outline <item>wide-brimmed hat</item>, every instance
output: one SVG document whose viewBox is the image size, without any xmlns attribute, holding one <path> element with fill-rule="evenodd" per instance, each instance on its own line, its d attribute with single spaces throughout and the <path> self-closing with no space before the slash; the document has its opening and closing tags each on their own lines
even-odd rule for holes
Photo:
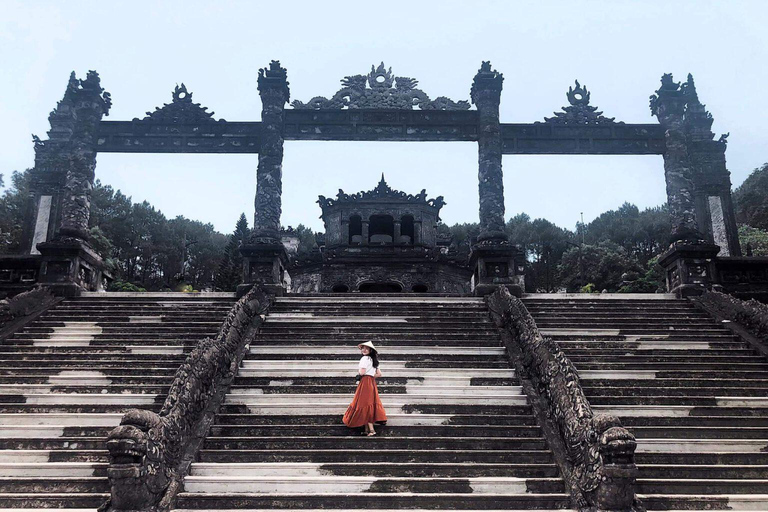
<svg viewBox="0 0 768 512">
<path fill-rule="evenodd" d="M 356 347 L 360 348 L 364 346 L 368 347 L 373 350 L 376 351 L 377 351 L 376 347 L 374 346 L 372 342 L 368 341 L 357 345 L 359 346 Z"/>
</svg>

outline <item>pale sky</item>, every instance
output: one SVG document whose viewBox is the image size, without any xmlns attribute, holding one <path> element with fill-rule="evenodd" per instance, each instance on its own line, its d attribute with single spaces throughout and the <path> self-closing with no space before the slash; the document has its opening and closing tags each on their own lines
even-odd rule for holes
<svg viewBox="0 0 768 512">
<path fill-rule="evenodd" d="M 672 72 L 678 82 L 693 72 L 700 98 L 714 117 L 715 133 L 730 132 L 727 160 L 734 188 L 768 158 L 765 91 L 768 80 L 767 1 L 482 1 L 283 1 L 278 2 L 34 1 L 0 0 L 0 141 L 0 174 L 33 166 L 32 132 L 44 138 L 49 114 L 62 96 L 71 70 L 84 78 L 88 69 L 96 69 L 114 102 L 108 120 L 129 120 L 170 101 L 174 86 L 184 81 L 196 101 L 229 121 L 259 121 L 261 107 L 256 84 L 257 70 L 277 58 L 288 71 L 292 99 L 307 100 L 316 95 L 332 96 L 344 76 L 366 73 L 382 60 L 396 74 L 415 78 L 430 97 L 447 96 L 455 100 L 468 99 L 471 80 L 484 59 L 505 76 L 501 105 L 501 122 L 537 122 L 567 104 L 565 93 L 576 78 L 591 91 L 591 102 L 607 115 L 628 123 L 653 123 L 647 103 L 664 72 Z M 442 218 L 447 223 L 478 221 L 477 143 L 317 142 L 286 142 L 283 172 L 283 225 L 305 224 L 322 231 L 316 196 L 372 189 L 383 171 L 391 186 L 411 194 L 426 188 L 430 197 L 445 196 Z M 666 199 L 661 156 L 507 156 L 503 162 L 507 219 L 521 211 L 573 229 L 582 211 L 586 222 L 628 200 L 642 208 L 661 204 Z M 213 223 L 220 232 L 230 232 L 242 211 L 252 220 L 258 155 L 180 155 L 100 154 L 96 177 L 140 201 L 145 199 L 171 217 L 178 215 Z"/>
</svg>

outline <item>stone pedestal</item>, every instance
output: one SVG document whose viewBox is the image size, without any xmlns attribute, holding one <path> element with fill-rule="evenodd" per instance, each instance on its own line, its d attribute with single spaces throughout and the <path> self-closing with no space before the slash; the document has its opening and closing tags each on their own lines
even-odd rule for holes
<svg viewBox="0 0 768 512">
<path fill-rule="evenodd" d="M 659 263 L 665 270 L 666 276 L 667 288 L 670 293 L 674 293 L 679 297 L 686 297 L 699 295 L 712 286 L 715 281 L 715 258 L 720 248 L 716 245 L 704 242 L 696 243 L 679 241 L 673 244 L 669 250 L 660 256 Z"/>
<path fill-rule="evenodd" d="M 105 270 L 102 258 L 84 241 L 72 238 L 61 238 L 57 240 L 37 244 L 42 259 L 39 274 L 39 285 L 50 287 L 55 295 L 68 297 L 79 296 L 82 291 L 103 291 L 107 280 L 111 279 L 111 275 Z"/>
<path fill-rule="evenodd" d="M 285 292 L 287 275 L 286 270 L 288 263 L 288 257 L 285 246 L 277 239 L 274 243 L 264 243 L 243 245 L 240 249 L 241 253 L 244 257 L 243 266 L 243 283 L 237 287 L 237 296 L 241 297 L 257 283 L 269 293 L 281 297 Z"/>
<path fill-rule="evenodd" d="M 472 291 L 475 296 L 485 296 L 493 293 L 500 285 L 508 288 L 511 294 L 517 297 L 521 297 L 524 291 L 523 256 L 521 252 L 506 240 L 500 239 L 482 240 L 473 246 L 470 257 L 470 266 L 473 270 L 473 282 Z"/>
</svg>

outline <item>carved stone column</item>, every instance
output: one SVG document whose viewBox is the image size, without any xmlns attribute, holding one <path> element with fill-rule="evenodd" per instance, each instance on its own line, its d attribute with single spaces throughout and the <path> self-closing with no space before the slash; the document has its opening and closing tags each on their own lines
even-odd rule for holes
<svg viewBox="0 0 768 512">
<path fill-rule="evenodd" d="M 361 222 L 362 226 L 362 245 L 366 245 L 365 246 L 369 245 L 369 220 L 364 218 Z"/>
<path fill-rule="evenodd" d="M 493 239 L 507 239 L 504 230 L 504 216 L 505 210 L 502 165 L 502 144 L 499 115 L 499 108 L 503 79 L 502 74 L 492 69 L 490 63 L 485 61 L 475 76 L 471 90 L 471 101 L 476 105 L 479 116 L 478 134 L 479 164 L 478 176 L 479 180 L 479 212 L 481 231 L 478 240 Z"/>
<path fill-rule="evenodd" d="M 272 61 L 268 68 L 259 69 L 258 88 L 262 103 L 262 123 L 257 174 L 257 191 L 255 199 L 254 229 L 248 243 L 241 247 L 241 251 L 244 256 L 244 284 L 238 287 L 238 295 L 244 295 L 256 282 L 275 294 L 281 294 L 284 290 L 284 279 L 288 258 L 280 239 L 280 221 L 281 211 L 284 110 L 290 96 L 286 70 L 280 66 L 279 61 Z"/>
<path fill-rule="evenodd" d="M 88 224 L 90 213 L 90 201 L 95 173 L 96 157 L 96 142 L 100 122 L 103 116 L 108 114 L 111 103 L 110 95 L 101 87 L 98 73 L 90 70 L 85 80 L 79 80 L 72 74 L 63 99 L 50 116 L 51 128 L 47 142 L 35 138 L 36 150 L 35 171 L 44 174 L 59 175 L 63 180 L 63 186 L 60 192 L 59 226 L 53 239 L 35 243 L 35 239 L 42 238 L 43 221 L 36 227 L 32 242 L 42 256 L 40 279 L 41 284 L 52 287 L 56 293 L 67 295 L 77 295 L 83 290 L 96 290 L 102 286 L 104 275 L 103 261 L 88 243 Z M 37 221 L 43 216 L 42 206 L 54 212 L 53 195 L 46 202 L 46 196 L 41 195 L 38 202 Z"/>
<path fill-rule="evenodd" d="M 262 103 L 262 126 L 257 175 L 257 191 L 255 202 L 254 237 L 259 238 L 267 237 L 279 239 L 281 208 L 282 178 L 282 166 L 284 139 L 283 135 L 284 109 L 290 97 L 286 70 L 280 66 L 279 61 L 272 61 L 268 69 L 259 69 L 258 88 Z"/>
<path fill-rule="evenodd" d="M 397 246 L 400 245 L 401 229 L 401 221 L 399 220 L 395 220 L 394 222 L 393 239 L 393 245 Z"/>
<path fill-rule="evenodd" d="M 693 180 L 694 174 L 690 152 L 691 141 L 688 136 L 688 127 L 686 119 L 686 102 L 690 97 L 680 85 L 674 82 L 671 74 L 666 74 L 662 77 L 660 89 L 651 98 L 651 110 L 665 129 L 666 148 L 664 155 L 665 176 L 667 185 L 668 206 L 673 226 L 670 249 L 660 257 L 659 262 L 665 269 L 668 290 L 680 296 L 698 295 L 711 286 L 714 275 L 713 260 L 719 249 L 699 229 L 695 198 L 696 188 Z"/>
<path fill-rule="evenodd" d="M 471 100 L 476 106 L 479 114 L 478 137 L 479 159 L 479 206 L 480 232 L 477 243 L 473 246 L 470 258 L 470 265 L 474 268 L 473 291 L 475 295 L 487 295 L 493 292 L 500 286 L 505 286 L 516 296 L 522 295 L 524 284 L 524 277 L 518 273 L 519 252 L 508 240 L 505 231 L 505 213 L 502 165 L 502 142 L 499 115 L 500 98 L 503 80 L 502 74 L 491 68 L 490 62 L 483 62 L 474 79 L 471 90 Z"/>
</svg>

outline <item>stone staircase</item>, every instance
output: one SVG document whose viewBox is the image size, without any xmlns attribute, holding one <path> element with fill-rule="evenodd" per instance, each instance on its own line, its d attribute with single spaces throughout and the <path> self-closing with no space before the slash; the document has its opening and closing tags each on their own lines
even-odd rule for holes
<svg viewBox="0 0 768 512">
<path fill-rule="evenodd" d="M 108 498 L 106 435 L 119 422 L 123 412 L 131 408 L 159 409 L 175 373 L 188 351 L 206 336 L 214 336 L 234 301 L 234 294 L 120 294 L 110 293 L 65 300 L 0 344 L 0 508 L 96 508 Z"/>
<path fill-rule="evenodd" d="M 529 296 L 524 301 L 543 334 L 556 340 L 579 371 L 584 389 L 595 411 L 616 414 L 636 436 L 638 443 L 636 458 L 639 469 L 637 492 L 649 510 L 708 510 L 713 509 L 768 510 L 768 359 L 685 300 L 674 300 L 664 295 L 647 297 L 557 298 L 550 296 Z"/>
<path fill-rule="evenodd" d="M 406 296 L 337 295 L 281 298 L 272 307 L 257 341 L 252 345 L 185 484 L 185 491 L 178 495 L 178 509 L 505 509 L 509 510 L 570 508 L 570 500 L 550 451 L 501 344 L 483 301 L 473 298 Z M 353 394 L 359 353 L 356 344 L 371 339 L 380 349 L 383 376 L 377 383 L 388 417 L 388 425 L 378 427 L 378 437 L 364 437 L 340 423 Z"/>
</svg>

